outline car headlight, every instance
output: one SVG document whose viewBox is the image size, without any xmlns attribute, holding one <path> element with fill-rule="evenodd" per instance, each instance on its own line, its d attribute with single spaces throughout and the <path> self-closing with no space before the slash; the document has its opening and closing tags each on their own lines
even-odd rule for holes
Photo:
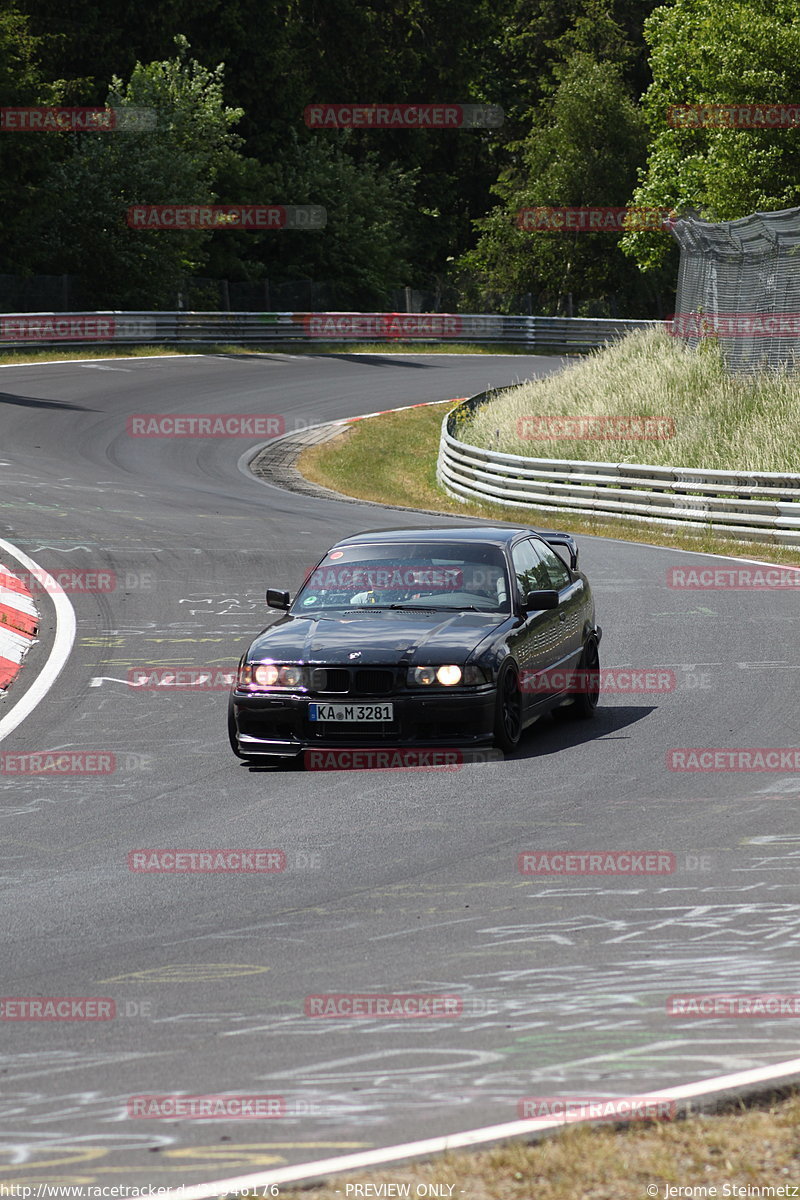
<svg viewBox="0 0 800 1200">
<path fill-rule="evenodd" d="M 279 671 L 278 682 L 281 686 L 290 687 L 297 687 L 301 685 L 303 678 L 303 671 L 301 667 L 294 665 L 282 666 Z"/>
<path fill-rule="evenodd" d="M 409 674 L 409 681 L 413 684 L 424 686 L 429 686 L 437 682 L 445 686 L 452 686 L 458 684 L 462 678 L 462 670 L 458 665 L 450 665 L 413 667 Z"/>
<path fill-rule="evenodd" d="M 302 687 L 304 680 L 304 672 L 302 667 L 296 664 L 280 665 L 273 663 L 255 663 L 243 665 L 239 673 L 238 684 L 239 688 L 277 688 L 296 689 Z"/>
<path fill-rule="evenodd" d="M 274 685 L 278 682 L 279 674 L 279 668 L 273 664 L 259 664 L 252 669 L 253 682 L 266 686 L 270 686 Z"/>
</svg>

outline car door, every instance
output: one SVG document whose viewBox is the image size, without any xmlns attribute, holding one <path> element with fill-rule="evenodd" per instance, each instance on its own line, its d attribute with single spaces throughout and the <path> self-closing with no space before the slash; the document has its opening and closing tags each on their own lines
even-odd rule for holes
<svg viewBox="0 0 800 1200">
<path fill-rule="evenodd" d="M 582 576 L 572 573 L 557 553 L 544 540 L 534 539 L 533 544 L 542 568 L 550 582 L 546 585 L 559 592 L 558 614 L 560 630 L 558 650 L 558 667 L 565 668 L 577 665 L 582 652 L 584 621 L 587 604 L 586 588 Z"/>
<path fill-rule="evenodd" d="M 534 543 L 529 539 L 525 539 L 512 546 L 511 555 L 516 596 L 511 598 L 518 616 L 518 622 L 508 640 L 515 658 L 520 667 L 523 710 L 529 713 L 552 697 L 552 689 L 543 680 L 542 674 L 559 662 L 561 644 L 563 637 L 563 625 L 558 608 L 525 613 L 523 609 L 524 598 L 530 591 L 549 590 L 553 587 L 549 575 Z"/>
</svg>

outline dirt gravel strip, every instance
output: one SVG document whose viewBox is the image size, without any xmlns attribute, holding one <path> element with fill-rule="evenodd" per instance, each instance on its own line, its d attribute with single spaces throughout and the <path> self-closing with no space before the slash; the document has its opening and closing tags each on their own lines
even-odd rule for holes
<svg viewBox="0 0 800 1200">
<path fill-rule="evenodd" d="M 239 469 L 246 474 L 250 473 L 267 484 L 289 491 L 324 499 L 345 500 L 349 502 L 403 511 L 428 512 L 434 515 L 451 515 L 443 510 L 430 510 L 380 503 L 345 495 L 306 479 L 297 469 L 295 464 L 304 450 L 313 445 L 347 435 L 354 423 L 376 417 L 417 408 L 459 403 L 467 397 L 457 397 L 442 401 L 430 401 L 388 409 L 322 423 L 297 431 L 293 431 L 246 452 L 239 461 Z"/>
<path fill-rule="evenodd" d="M 25 656 L 35 641 L 39 623 L 39 616 L 30 591 L 26 584 L 0 562 L 0 695 L 7 691 L 21 669 Z"/>
</svg>

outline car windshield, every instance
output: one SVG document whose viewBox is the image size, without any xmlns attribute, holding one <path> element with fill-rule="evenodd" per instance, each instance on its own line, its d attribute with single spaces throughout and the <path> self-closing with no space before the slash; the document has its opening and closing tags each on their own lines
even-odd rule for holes
<svg viewBox="0 0 800 1200">
<path fill-rule="evenodd" d="M 307 577 L 292 606 L 295 614 L 313 614 L 320 611 L 365 608 L 422 610 L 439 609 L 487 612 L 509 612 L 509 587 L 504 559 L 501 548 L 487 544 L 429 543 L 420 542 L 361 545 L 332 550 Z"/>
</svg>

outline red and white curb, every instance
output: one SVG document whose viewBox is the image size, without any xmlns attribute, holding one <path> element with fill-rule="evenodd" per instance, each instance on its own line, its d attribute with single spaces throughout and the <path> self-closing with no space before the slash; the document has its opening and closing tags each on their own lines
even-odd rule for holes
<svg viewBox="0 0 800 1200">
<path fill-rule="evenodd" d="M 60 584 L 35 561 L 11 543 L 0 537 L 0 551 L 6 562 L 18 564 L 29 578 L 36 578 L 53 605 L 55 624 L 52 646 L 47 660 L 32 682 L 8 710 L 0 710 L 0 743 L 16 729 L 47 695 L 67 662 L 76 636 L 76 621 L 74 609 Z M 38 628 L 38 617 L 29 590 L 13 572 L 0 566 L 0 673 L 0 697 L 19 672 L 24 656 L 36 639 L 30 632 L 32 616 L 37 620 L 34 629 Z M 3 671 L 9 674 L 5 682 Z M 7 619 L 3 622 L 4 611 Z"/>
<path fill-rule="evenodd" d="M 22 667 L 24 658 L 36 639 L 39 618 L 31 593 L 27 585 L 0 562 L 0 696 L 8 689 Z"/>
</svg>

